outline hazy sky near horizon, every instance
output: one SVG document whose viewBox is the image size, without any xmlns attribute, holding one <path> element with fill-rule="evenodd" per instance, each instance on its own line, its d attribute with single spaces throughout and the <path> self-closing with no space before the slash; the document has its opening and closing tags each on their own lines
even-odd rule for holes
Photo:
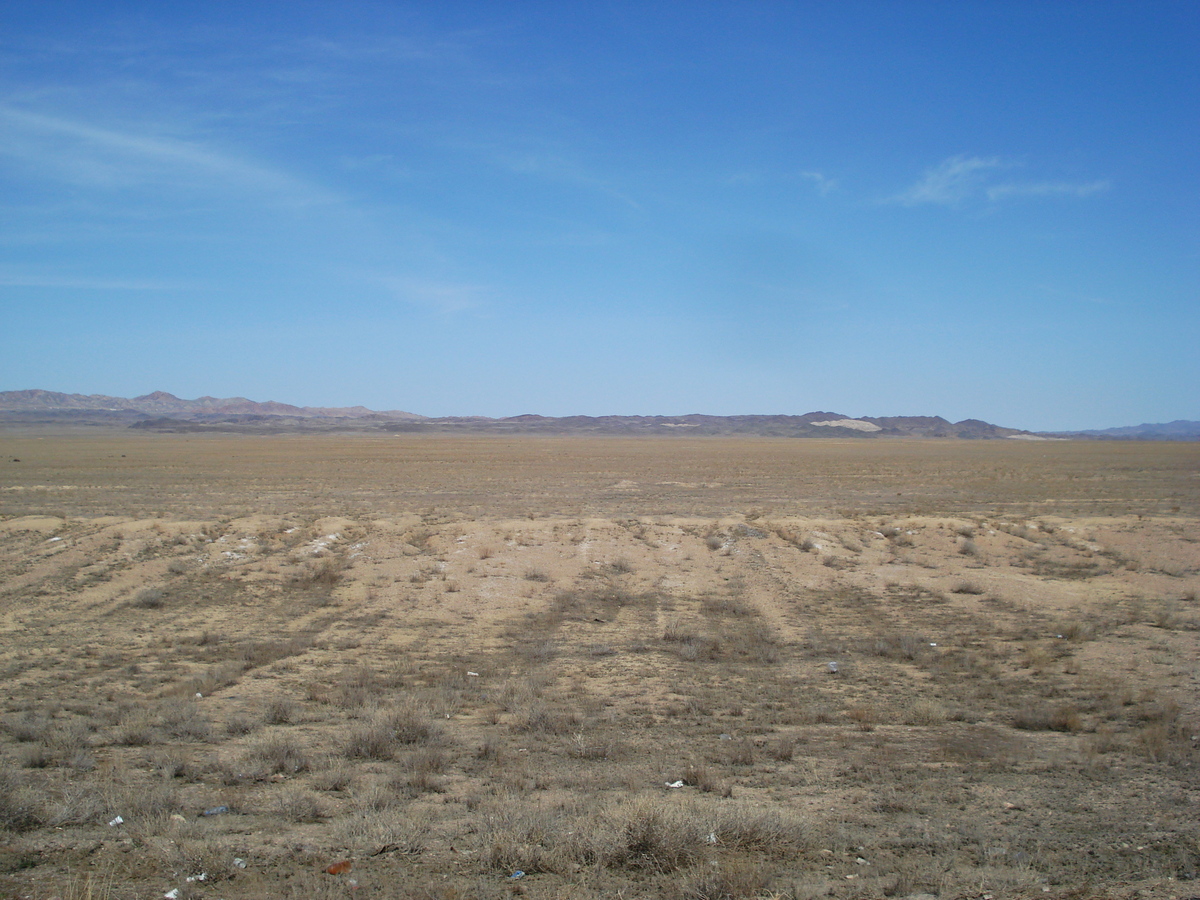
<svg viewBox="0 0 1200 900">
<path fill-rule="evenodd" d="M 0 387 L 133 396 L 155 390 L 325 406 L 358 405 L 435 415 L 844 413 L 850 415 L 944 415 L 1037 430 L 1104 427 L 1200 416 L 1200 4 L 1163 2 L 561 2 L 0 2 Z"/>
</svg>

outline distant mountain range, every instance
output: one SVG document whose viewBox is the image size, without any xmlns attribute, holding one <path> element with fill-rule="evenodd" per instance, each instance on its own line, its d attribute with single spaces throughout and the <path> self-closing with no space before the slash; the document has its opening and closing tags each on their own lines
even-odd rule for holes
<svg viewBox="0 0 1200 900">
<path fill-rule="evenodd" d="M 1176 420 L 1169 423 L 1149 424 L 1065 433 L 1069 437 L 1088 437 L 1102 439 L 1150 440 L 1200 440 L 1200 421 Z"/>
<path fill-rule="evenodd" d="M 975 419 L 952 422 L 938 416 L 851 417 L 834 412 L 818 411 L 802 415 L 686 416 L 584 416 L 550 417 L 529 414 L 503 418 L 471 417 L 428 417 L 397 410 L 378 412 L 359 406 L 345 408 L 301 407 L 271 401 L 259 402 L 240 397 L 222 399 L 210 397 L 188 400 L 160 391 L 129 399 L 102 395 L 67 394 L 42 390 L 0 391 L 0 425 L 25 426 L 66 425 L 124 427 L 156 432 L 230 432 L 255 433 L 319 432 L 482 434 L 736 435 L 794 437 L 899 437 L 1043 440 L 1058 438 L 1109 439 L 1200 439 L 1200 423 L 1179 421 L 1163 425 L 1146 425 L 1089 432 L 1042 434 L 999 426 Z"/>
<path fill-rule="evenodd" d="M 299 407 L 273 401 L 259 402 L 240 397 L 221 399 L 207 396 L 194 400 L 181 399 L 169 393 L 158 391 L 131 399 L 101 395 L 67 394 L 41 390 L 0 392 L 0 412 L 17 412 L 38 414 L 105 413 L 146 416 L 165 416 L 194 420 L 210 416 L 276 416 L 300 418 L 345 418 L 382 417 L 408 419 L 420 419 L 414 414 L 400 411 L 376 412 L 361 406 L 342 408 Z"/>
</svg>

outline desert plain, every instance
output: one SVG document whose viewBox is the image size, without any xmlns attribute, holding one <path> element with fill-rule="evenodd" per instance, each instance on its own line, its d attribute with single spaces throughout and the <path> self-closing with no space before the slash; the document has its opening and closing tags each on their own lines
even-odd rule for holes
<svg viewBox="0 0 1200 900">
<path fill-rule="evenodd" d="M 15 898 L 649 898 L 1191 898 L 1200 890 L 1200 444 L 1157 442 L 849 440 L 154 434 L 81 429 L 0 434 L 0 895 Z"/>
</svg>

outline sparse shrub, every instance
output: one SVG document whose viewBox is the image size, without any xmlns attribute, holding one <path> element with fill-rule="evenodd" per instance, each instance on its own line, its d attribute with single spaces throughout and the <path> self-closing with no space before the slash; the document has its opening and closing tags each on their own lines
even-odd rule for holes
<svg viewBox="0 0 1200 900">
<path fill-rule="evenodd" d="M 441 737 L 441 733 L 430 720 L 428 711 L 410 701 L 398 706 L 378 712 L 365 721 L 352 728 L 343 745 L 343 753 L 350 758 L 387 760 L 392 758 L 399 746 L 436 743 Z"/>
<path fill-rule="evenodd" d="M 744 851 L 775 852 L 795 852 L 811 846 L 814 839 L 814 830 L 807 820 L 795 815 L 745 804 L 722 805 L 713 811 L 701 825 L 701 830 L 714 838 L 717 845 Z"/>
<path fill-rule="evenodd" d="M 1059 624 L 1056 633 L 1064 639 L 1074 641 L 1088 641 L 1094 639 L 1097 633 L 1096 623 L 1075 618 Z"/>
<path fill-rule="evenodd" d="M 534 702 L 519 714 L 513 726 L 516 731 L 524 733 L 536 733 L 553 735 L 569 734 L 578 724 L 578 718 L 553 709 L 543 702 Z"/>
<path fill-rule="evenodd" d="M 408 786 L 417 793 L 443 793 L 445 789 L 445 782 L 440 776 L 447 764 L 446 754 L 438 747 L 426 747 L 417 751 L 406 760 L 406 767 L 409 773 Z"/>
<path fill-rule="evenodd" d="M 985 589 L 973 581 L 965 580 L 954 582 L 954 584 L 951 588 L 952 593 L 963 595 L 981 595 L 985 593 Z"/>
<path fill-rule="evenodd" d="M 533 638 L 522 642 L 514 649 L 529 662 L 535 664 L 544 664 L 554 659 L 558 652 L 557 642 L 552 639 L 545 639 Z"/>
<path fill-rule="evenodd" d="M 861 704 L 850 707 L 846 712 L 847 717 L 854 723 L 860 731 L 873 731 L 875 726 L 879 721 L 879 715 L 877 710 L 874 706 L 867 704 Z"/>
<path fill-rule="evenodd" d="M 114 743 L 125 746 L 147 746 L 155 742 L 158 737 L 158 729 L 154 719 L 145 713 L 139 713 L 119 726 L 114 736 Z"/>
<path fill-rule="evenodd" d="M 162 725 L 166 732 L 173 737 L 190 740 L 205 741 L 211 737 L 212 727 L 195 703 L 191 701 L 180 703 L 164 704 L 160 710 Z"/>
<path fill-rule="evenodd" d="M 571 750 L 572 754 L 580 759 L 593 760 L 599 760 L 608 759 L 613 751 L 613 746 L 609 741 L 601 739 L 597 740 L 589 740 L 582 730 L 574 734 Z"/>
<path fill-rule="evenodd" d="M 912 634 L 893 635 L 889 634 L 875 639 L 871 648 L 874 655 L 886 658 L 912 661 L 920 659 L 929 654 L 929 644 L 923 637 Z"/>
<path fill-rule="evenodd" d="M 287 821 L 295 823 L 318 822 L 322 817 L 322 812 L 319 800 L 312 792 L 303 790 L 289 790 L 278 795 L 275 799 L 273 805 L 273 811 Z"/>
<path fill-rule="evenodd" d="M 905 709 L 905 723 L 914 726 L 934 726 L 943 724 L 947 720 L 948 715 L 944 707 L 936 701 L 928 699 L 916 699 L 907 705 Z"/>
<path fill-rule="evenodd" d="M 82 782 L 72 782 L 63 785 L 47 798 L 43 815 L 46 824 L 53 827 L 99 823 L 107 811 L 119 805 L 124 815 L 141 811 L 137 804 L 160 788 L 152 788 L 133 793 L 118 781 L 106 792 L 110 795 L 105 797 L 90 784 Z"/>
<path fill-rule="evenodd" d="M 960 542 L 958 552 L 962 555 L 972 557 L 976 557 L 980 556 L 980 551 L 978 546 L 972 539 L 967 539 Z"/>
<path fill-rule="evenodd" d="M 6 720 L 5 724 L 9 732 L 15 740 L 26 743 L 42 740 L 52 726 L 50 720 L 43 715 L 27 710 L 22 716 L 14 720 Z"/>
<path fill-rule="evenodd" d="M 31 769 L 40 769 L 47 768 L 55 764 L 55 755 L 43 742 L 23 747 L 18 756 L 21 767 Z"/>
<path fill-rule="evenodd" d="M 1070 704 L 1064 704 L 1051 709 L 1031 709 L 1019 711 L 1012 720 L 1013 727 L 1020 730 L 1039 731 L 1077 732 L 1082 730 L 1082 721 L 1078 709 Z"/>
<path fill-rule="evenodd" d="M 686 785 L 695 787 L 705 793 L 723 793 L 724 789 L 722 784 L 714 772 L 705 764 L 701 762 L 690 764 L 680 779 Z"/>
<path fill-rule="evenodd" d="M 741 629 L 730 634 L 726 646 L 729 653 L 750 661 L 763 664 L 773 664 L 778 661 L 780 650 L 775 633 L 767 623 L 754 620 Z M 721 649 L 718 645 L 713 651 L 719 655 Z"/>
<path fill-rule="evenodd" d="M 166 599 L 164 591 L 158 588 L 144 588 L 137 593 L 131 601 L 131 605 L 140 609 L 160 609 L 165 605 Z"/>
<path fill-rule="evenodd" d="M 276 774 L 293 774 L 306 771 L 310 767 L 307 755 L 294 738 L 283 734 L 272 734 L 263 738 L 249 748 L 245 755 L 245 762 L 253 775 L 260 777 Z"/>
<path fill-rule="evenodd" d="M 768 744 L 766 752 L 768 756 L 775 761 L 784 762 L 792 760 L 795 752 L 795 741 L 785 738 L 780 738 Z"/>
<path fill-rule="evenodd" d="M 708 615 L 738 618 L 753 617 L 761 615 L 760 611 L 740 598 L 733 596 L 705 596 L 701 601 L 702 610 Z"/>
<path fill-rule="evenodd" d="M 710 534 L 705 539 L 705 546 L 711 551 L 721 550 L 725 543 L 723 538 L 717 534 Z"/>
<path fill-rule="evenodd" d="M 492 762 L 496 762 L 503 758 L 504 752 L 503 744 L 493 738 L 488 737 L 478 749 L 475 754 L 478 759 Z"/>
<path fill-rule="evenodd" d="M 275 697 L 268 702 L 264 711 L 263 720 L 267 725 L 283 725 L 292 724 L 296 716 L 296 706 L 290 699 L 282 697 Z"/>
<path fill-rule="evenodd" d="M 675 645 L 675 651 L 681 660 L 692 662 L 703 659 L 712 660 L 718 659 L 721 654 L 721 643 L 718 639 L 702 636 L 682 628 L 678 623 L 672 622 L 667 625 L 663 635 L 663 641 Z"/>
<path fill-rule="evenodd" d="M 232 736 L 240 736 L 248 734 L 256 730 L 259 726 L 259 721 L 242 714 L 235 714 L 229 718 L 226 724 L 226 733 Z"/>
<path fill-rule="evenodd" d="M 348 561 L 339 556 L 329 555 L 306 562 L 298 572 L 294 574 L 291 580 L 292 584 L 299 587 L 333 587 L 341 581 L 348 566 Z"/>
<path fill-rule="evenodd" d="M 313 777 L 312 784 L 314 789 L 327 792 L 343 792 L 348 790 L 353 783 L 352 771 L 330 759 L 328 768 L 324 768 Z"/>
<path fill-rule="evenodd" d="M 550 576 L 540 569 L 528 569 L 524 574 L 525 580 L 533 582 L 544 583 L 551 581 Z"/>
<path fill-rule="evenodd" d="M 608 833 L 602 859 L 607 866 L 667 873 L 682 869 L 698 858 L 703 839 L 697 817 L 688 815 L 688 811 L 666 806 L 659 801 L 648 798 L 636 798 L 619 805 L 605 815 Z"/>
<path fill-rule="evenodd" d="M 744 739 L 727 742 L 725 754 L 726 761 L 729 765 L 738 766 L 748 766 L 753 765 L 755 758 L 755 747 L 752 741 Z"/>
<path fill-rule="evenodd" d="M 43 824 L 41 811 L 36 803 L 33 793 L 10 771 L 0 770 L 0 829 L 19 833 L 35 829 Z"/>
<path fill-rule="evenodd" d="M 771 879 L 770 869 L 761 861 L 738 858 L 732 858 L 713 865 L 698 865 L 682 877 L 678 888 L 679 896 L 685 900 L 740 900 L 747 898 L 767 897 L 766 889 Z"/>
</svg>

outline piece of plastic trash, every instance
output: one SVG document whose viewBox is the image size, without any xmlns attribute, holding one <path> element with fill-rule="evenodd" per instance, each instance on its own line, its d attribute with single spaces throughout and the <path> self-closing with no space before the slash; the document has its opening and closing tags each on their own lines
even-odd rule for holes
<svg viewBox="0 0 1200 900">
<path fill-rule="evenodd" d="M 719 735 L 719 740 L 728 741 L 732 740 L 732 735 L 727 733 L 723 733 Z"/>
<path fill-rule="evenodd" d="M 163 895 L 166 900 L 176 900 L 179 896 L 179 889 L 177 888 L 167 892 Z"/>
<path fill-rule="evenodd" d="M 525 876 L 525 873 L 521 870 L 515 870 L 509 877 L 510 880 L 514 880 L 519 879 Z"/>
<path fill-rule="evenodd" d="M 241 858 L 234 858 L 233 865 L 237 868 L 241 869 L 245 869 L 247 865 L 246 861 Z"/>
<path fill-rule="evenodd" d="M 471 677 L 480 677 L 479 673 L 471 671 L 467 671 L 467 675 Z"/>
<path fill-rule="evenodd" d="M 189 876 L 185 878 L 185 882 L 189 883 L 198 882 L 203 882 L 207 881 L 207 874 L 202 872 L 198 875 L 193 876 Z"/>
<path fill-rule="evenodd" d="M 667 782 L 666 785 L 669 788 L 680 788 L 684 786 L 684 780 L 678 780 L 674 782 Z"/>
<path fill-rule="evenodd" d="M 202 693 L 198 692 L 194 694 L 196 700 L 197 699 L 203 699 L 203 697 Z"/>
<path fill-rule="evenodd" d="M 228 813 L 230 811 L 228 806 L 222 805 L 204 810 L 201 814 L 203 816 L 214 816 Z"/>
<path fill-rule="evenodd" d="M 120 815 L 118 815 L 108 822 L 108 826 L 113 827 L 123 824 L 124 820 Z"/>
<path fill-rule="evenodd" d="M 838 663 L 835 661 L 831 661 L 827 663 L 827 668 L 830 673 L 834 674 L 838 673 L 839 669 Z"/>
<path fill-rule="evenodd" d="M 337 875 L 348 873 L 352 867 L 352 860 L 342 860 L 329 866 L 324 870 L 326 874 Z"/>
</svg>

